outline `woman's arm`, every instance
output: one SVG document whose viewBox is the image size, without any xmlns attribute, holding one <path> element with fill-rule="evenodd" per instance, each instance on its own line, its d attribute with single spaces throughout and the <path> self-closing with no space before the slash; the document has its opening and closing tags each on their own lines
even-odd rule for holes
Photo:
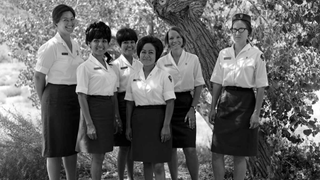
<svg viewBox="0 0 320 180">
<path fill-rule="evenodd" d="M 96 134 L 96 130 L 90 115 L 88 102 L 87 101 L 87 95 L 79 92 L 78 94 L 78 98 L 81 109 L 81 111 L 84 117 L 86 123 L 87 129 L 87 134 L 90 139 L 96 139 L 98 138 Z"/>
<path fill-rule="evenodd" d="M 171 137 L 170 128 L 171 120 L 174 108 L 174 99 L 170 99 L 166 101 L 165 120 L 164 118 L 164 121 L 163 126 L 161 132 L 161 142 L 165 142 L 169 140 Z"/>
<path fill-rule="evenodd" d="M 214 124 L 215 117 L 216 111 L 217 102 L 220 96 L 221 92 L 222 86 L 221 84 L 213 83 L 212 93 L 212 97 L 211 108 L 209 115 L 209 122 L 212 124 Z"/>
<path fill-rule="evenodd" d="M 41 103 L 42 97 L 42 96 L 45 86 L 46 82 L 45 77 L 46 79 L 46 75 L 40 72 L 36 71 L 34 75 L 34 79 L 36 92 Z"/>
<path fill-rule="evenodd" d="M 131 121 L 131 118 L 134 106 L 134 101 L 127 101 L 126 106 L 126 135 L 127 139 L 131 141 L 132 139 Z"/>
<path fill-rule="evenodd" d="M 189 128 L 193 129 L 194 128 L 196 127 L 196 116 L 195 118 L 196 107 L 199 101 L 202 89 L 203 86 L 201 85 L 195 87 L 194 92 L 192 103 L 190 108 L 185 118 L 185 122 L 188 121 L 189 121 Z"/>
<path fill-rule="evenodd" d="M 259 88 L 257 88 L 256 101 L 255 108 L 253 113 L 251 117 L 250 125 L 250 129 L 253 129 L 259 126 L 260 124 L 260 117 L 259 119 L 262 104 L 264 96 L 264 92 L 265 88 L 263 87 Z"/>
<path fill-rule="evenodd" d="M 117 92 L 114 92 L 113 100 L 115 107 L 114 105 L 115 110 L 115 114 L 114 125 L 116 129 L 116 132 L 114 133 L 122 133 L 122 123 L 119 111 L 119 108 Z"/>
</svg>

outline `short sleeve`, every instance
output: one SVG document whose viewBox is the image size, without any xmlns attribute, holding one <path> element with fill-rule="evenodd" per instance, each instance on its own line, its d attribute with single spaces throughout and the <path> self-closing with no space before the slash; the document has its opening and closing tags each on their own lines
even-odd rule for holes
<svg viewBox="0 0 320 180">
<path fill-rule="evenodd" d="M 194 68 L 194 84 L 195 88 L 197 86 L 204 85 L 205 83 L 203 78 L 202 71 L 198 57 L 197 56 L 195 61 Z"/>
<path fill-rule="evenodd" d="M 223 71 L 221 67 L 220 58 L 221 60 L 221 52 L 220 52 L 214 68 L 210 81 L 215 83 L 222 84 L 223 80 Z"/>
<path fill-rule="evenodd" d="M 89 78 L 90 78 L 89 75 L 88 71 L 86 69 L 84 64 L 81 64 L 77 69 L 77 80 L 76 93 L 82 92 L 80 93 L 88 94 Z"/>
<path fill-rule="evenodd" d="M 266 63 L 264 59 L 264 55 L 262 53 L 257 59 L 256 69 L 255 74 L 255 80 L 256 88 L 267 87 L 268 85 L 267 73 L 266 68 Z"/>
<path fill-rule="evenodd" d="M 127 84 L 125 98 L 123 99 L 130 101 L 134 101 L 132 91 L 132 87 L 133 77 L 135 76 L 131 75 L 130 76 Z"/>
<path fill-rule="evenodd" d="M 40 47 L 37 53 L 37 62 L 35 67 L 35 71 L 36 71 L 40 72 L 44 74 L 48 74 L 48 73 L 54 62 L 57 59 L 56 52 L 54 44 L 53 44 L 49 42 L 46 43 Z"/>
<path fill-rule="evenodd" d="M 165 101 L 169 100 L 170 99 L 176 99 L 176 97 L 174 91 L 174 86 L 173 79 L 170 74 L 166 73 L 165 74 L 163 77 L 163 94 Z"/>
</svg>

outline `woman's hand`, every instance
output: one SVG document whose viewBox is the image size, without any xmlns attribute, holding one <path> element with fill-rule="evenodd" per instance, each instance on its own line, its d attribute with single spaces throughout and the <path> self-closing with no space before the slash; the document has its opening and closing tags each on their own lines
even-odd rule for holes
<svg viewBox="0 0 320 180">
<path fill-rule="evenodd" d="M 171 136 L 170 127 L 169 125 L 165 125 L 165 127 L 164 125 L 161 131 L 161 142 L 163 142 L 163 143 L 169 140 L 170 140 Z"/>
<path fill-rule="evenodd" d="M 127 127 L 126 130 L 126 138 L 130 141 L 132 141 L 132 132 L 131 127 Z"/>
<path fill-rule="evenodd" d="M 259 127 L 260 123 L 260 119 L 258 114 L 254 113 L 253 113 L 250 120 L 250 127 L 248 128 L 253 129 L 254 129 L 258 127 Z"/>
<path fill-rule="evenodd" d="M 211 110 L 209 114 L 209 122 L 213 125 L 214 125 L 216 116 L 217 111 L 216 113 L 216 109 L 213 110 Z"/>
<path fill-rule="evenodd" d="M 114 134 L 120 133 L 121 134 L 123 130 L 122 126 L 122 122 L 120 118 L 115 117 L 114 123 L 115 133 Z"/>
<path fill-rule="evenodd" d="M 195 110 L 193 107 L 191 107 L 188 112 L 185 118 L 185 121 L 183 122 L 187 122 L 188 120 L 189 124 L 189 128 L 194 129 L 196 127 L 196 123 Z"/>
<path fill-rule="evenodd" d="M 90 139 L 94 140 L 98 138 L 97 137 L 95 126 L 92 124 L 87 124 L 87 135 Z"/>
</svg>

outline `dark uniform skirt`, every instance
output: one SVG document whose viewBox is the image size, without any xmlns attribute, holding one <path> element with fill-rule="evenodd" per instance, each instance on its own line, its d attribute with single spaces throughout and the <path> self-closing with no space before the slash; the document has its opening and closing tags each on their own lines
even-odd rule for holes
<svg viewBox="0 0 320 180">
<path fill-rule="evenodd" d="M 125 92 L 120 92 L 122 93 L 118 93 L 118 103 L 120 116 L 122 123 L 122 134 L 118 133 L 114 135 L 114 145 L 117 146 L 130 146 L 131 144 L 131 143 L 126 137 L 126 101 L 124 100 L 125 94 Z"/>
<path fill-rule="evenodd" d="M 132 145 L 131 143 L 132 151 L 132 157 L 134 161 L 150 162 L 155 163 L 159 163 L 172 161 L 171 160 L 172 143 L 171 139 L 162 144 L 161 140 L 161 131 L 163 126 L 165 115 L 165 107 L 167 106 L 161 105 L 155 106 L 139 106 L 135 107 L 132 117 Z"/>
<path fill-rule="evenodd" d="M 176 97 L 175 101 L 174 110 L 171 122 L 172 126 L 173 148 L 181 148 L 192 147 L 196 147 L 196 128 L 193 129 L 189 128 L 189 122 L 185 120 L 186 115 L 190 109 L 192 102 L 193 99 L 189 90 L 186 92 L 182 92 L 178 93 L 178 92 L 175 93 Z"/>
<path fill-rule="evenodd" d="M 211 150 L 216 153 L 237 156 L 253 156 L 257 155 L 258 135 L 258 128 L 253 129 L 249 129 L 250 125 L 250 119 L 254 111 L 255 103 L 255 95 L 252 89 L 246 88 L 230 87 L 226 87 L 222 92 L 219 102 L 214 126 L 212 142 Z"/>
<path fill-rule="evenodd" d="M 41 102 L 42 133 L 43 143 L 42 155 L 45 157 L 64 157 L 76 154 L 75 148 L 79 124 L 80 114 L 80 108 L 77 95 L 75 91 L 77 85 L 57 85 L 48 83 L 44 90 Z"/>
<path fill-rule="evenodd" d="M 89 109 L 90 115 L 92 119 L 94 125 L 96 129 L 97 139 L 93 140 L 87 136 L 87 129 L 85 120 L 83 115 L 81 117 L 76 150 L 79 151 L 89 153 L 102 154 L 113 150 L 114 120 L 115 115 L 114 108 L 114 104 L 111 96 L 92 96 L 88 95 L 87 98 Z"/>
</svg>

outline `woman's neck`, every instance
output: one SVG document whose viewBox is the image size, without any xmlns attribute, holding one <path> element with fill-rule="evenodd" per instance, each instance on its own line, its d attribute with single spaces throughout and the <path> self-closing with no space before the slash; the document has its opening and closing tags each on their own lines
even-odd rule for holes
<svg viewBox="0 0 320 180">
<path fill-rule="evenodd" d="M 104 55 L 100 55 L 92 54 L 104 67 L 106 67 L 105 58 L 104 60 Z"/>
<path fill-rule="evenodd" d="M 145 80 L 154 68 L 155 66 L 155 64 L 151 64 L 153 65 L 144 65 L 143 67 L 143 71 L 145 76 Z"/>
<path fill-rule="evenodd" d="M 247 44 L 248 43 L 238 43 L 234 44 L 234 46 L 235 56 L 237 56 L 240 52 Z"/>
<path fill-rule="evenodd" d="M 62 39 L 66 42 L 70 42 L 71 40 L 71 36 L 70 35 L 72 34 L 66 33 L 61 33 L 59 32 L 60 35 Z"/>
<path fill-rule="evenodd" d="M 178 48 L 180 49 L 171 50 L 171 54 L 176 64 L 180 63 L 179 62 L 179 60 L 183 50 L 182 48 Z"/>
<path fill-rule="evenodd" d="M 133 60 L 133 56 L 131 55 L 127 55 L 123 54 L 123 55 L 130 64 L 132 65 Z"/>
</svg>

